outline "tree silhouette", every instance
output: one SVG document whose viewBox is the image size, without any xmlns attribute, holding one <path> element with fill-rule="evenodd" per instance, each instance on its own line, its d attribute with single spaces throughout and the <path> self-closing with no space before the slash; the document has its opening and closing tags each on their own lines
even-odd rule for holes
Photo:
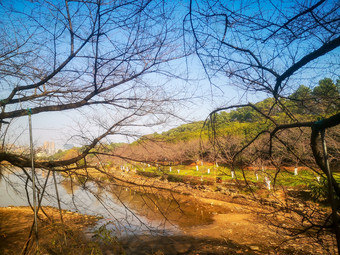
<svg viewBox="0 0 340 255">
<path fill-rule="evenodd" d="M 173 49 L 177 36 L 174 23 L 170 18 L 174 5 L 166 5 L 159 1 L 136 2 L 124 1 L 120 2 L 100 1 L 59 1 L 55 4 L 48 1 L 36 1 L 17 4 L 6 1 L 0 4 L 2 17 L 0 69 L 2 91 L 0 104 L 1 134 L 2 147 L 0 153 L 0 162 L 6 162 L 19 167 L 30 167 L 30 159 L 4 146 L 11 143 L 7 134 L 14 120 L 30 114 L 49 113 L 52 117 L 54 112 L 79 109 L 89 116 L 86 120 L 91 121 L 89 112 L 94 111 L 101 112 L 96 121 L 96 129 L 102 133 L 94 135 L 84 129 L 77 135 L 82 139 L 83 149 L 75 157 L 59 161 L 41 161 L 36 163 L 39 168 L 61 167 L 76 163 L 87 155 L 106 138 L 117 134 L 126 135 L 136 135 L 127 128 L 138 126 L 141 119 L 145 117 L 145 125 L 160 124 L 164 116 L 172 110 L 171 101 L 180 99 L 159 82 L 158 84 L 150 84 L 154 73 L 162 74 L 162 65 L 180 57 Z M 163 74 L 170 76 L 172 71 L 167 67 Z M 145 116 L 155 116 L 147 119 Z"/>
<path fill-rule="evenodd" d="M 180 32 L 176 20 L 172 17 L 177 3 L 166 3 L 162 1 L 108 1 L 104 0 L 84 1 L 51 1 L 40 0 L 36 1 L 1 1 L 0 6 L 1 23 L 0 34 L 0 82 L 1 86 L 0 99 L 0 171 L 7 167 L 10 171 L 25 173 L 26 177 L 22 184 L 26 189 L 27 198 L 30 203 L 29 193 L 30 183 L 33 182 L 33 190 L 39 189 L 37 203 L 34 207 L 36 213 L 45 194 L 45 189 L 52 172 L 55 181 L 55 172 L 63 172 L 73 185 L 74 180 L 84 184 L 90 177 L 90 169 L 109 175 L 104 169 L 100 156 L 109 156 L 105 147 L 111 142 L 110 138 L 117 135 L 136 138 L 138 134 L 136 130 L 142 127 L 161 124 L 174 108 L 173 102 L 180 100 L 180 90 L 166 85 L 168 79 L 174 74 L 178 75 L 179 71 L 171 67 L 170 62 L 181 58 L 178 41 Z M 75 136 L 79 138 L 81 147 L 58 159 L 34 158 L 31 152 L 32 160 L 26 148 L 13 147 L 21 133 L 13 129 L 17 120 L 28 116 L 34 120 L 38 114 L 47 113 L 51 116 L 60 111 L 67 111 L 76 119 L 79 113 L 85 115 L 86 123 L 81 123 L 78 132 L 65 134 L 65 142 Z M 43 175 L 44 181 L 34 182 L 35 177 L 28 172 L 34 161 L 34 167 L 48 174 Z M 59 201 L 57 186 L 55 191 Z"/>
<path fill-rule="evenodd" d="M 298 86 L 306 81 L 311 85 L 315 86 L 316 81 L 326 76 L 332 76 L 333 80 L 339 78 L 339 65 L 338 61 L 340 41 L 339 32 L 339 5 L 333 1 L 287 2 L 281 1 L 263 1 L 259 2 L 245 1 L 233 3 L 216 0 L 212 1 L 197 1 L 191 0 L 184 24 L 187 40 L 195 51 L 208 77 L 213 85 L 218 87 L 220 83 L 215 83 L 215 77 L 219 76 L 226 83 L 238 87 L 248 95 L 252 93 L 263 94 L 272 98 L 271 106 L 264 109 L 251 103 L 246 103 L 231 105 L 217 109 L 210 114 L 214 136 L 214 129 L 215 113 L 236 109 L 243 112 L 243 117 L 250 119 L 251 110 L 262 116 L 268 124 L 264 126 L 234 156 L 233 161 L 236 165 L 238 156 L 251 149 L 255 142 L 261 139 L 265 139 L 268 146 L 263 146 L 262 158 L 266 160 L 280 171 L 280 165 L 275 160 L 282 145 L 291 153 L 293 158 L 299 157 L 295 150 L 298 145 L 293 146 L 285 141 L 286 132 L 295 129 L 305 136 L 307 134 L 310 139 L 310 148 L 319 172 L 328 179 L 329 193 L 333 211 L 333 218 L 329 225 L 327 216 L 323 226 L 332 227 L 336 233 L 339 251 L 340 245 L 340 235 L 337 212 L 339 207 L 332 198 L 333 192 L 338 200 L 340 196 L 340 188 L 329 170 L 327 157 L 325 149 L 325 131 L 337 130 L 340 120 L 339 89 L 330 78 L 323 79 L 312 91 L 307 87 Z M 302 112 L 293 112 L 297 105 L 305 107 Z M 278 107 L 281 114 L 280 118 L 275 117 Z M 318 224 L 311 223 L 312 228 Z"/>
</svg>

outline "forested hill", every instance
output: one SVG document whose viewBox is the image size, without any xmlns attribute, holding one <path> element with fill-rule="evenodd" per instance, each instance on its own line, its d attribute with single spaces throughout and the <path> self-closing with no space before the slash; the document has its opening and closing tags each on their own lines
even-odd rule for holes
<svg viewBox="0 0 340 255">
<path fill-rule="evenodd" d="M 340 111 L 340 100 L 339 96 L 340 86 L 340 79 L 334 83 L 329 77 L 319 81 L 319 84 L 312 89 L 302 85 L 294 92 L 285 99 L 281 100 L 281 105 L 274 103 L 274 98 L 268 98 L 254 105 L 257 109 L 279 123 L 290 123 L 297 119 L 300 121 L 309 121 L 318 118 L 324 118 Z M 226 134 L 248 136 L 254 135 L 265 126 L 271 125 L 262 114 L 251 107 L 245 107 L 219 112 L 214 117 L 214 125 L 215 131 Z M 167 142 L 187 141 L 192 139 L 203 138 L 207 138 L 212 131 L 211 126 L 211 122 L 207 121 L 199 121 L 182 125 L 160 134 L 156 133 L 142 137 L 141 140 L 150 139 Z M 291 118 L 292 114 L 295 118 Z"/>
<path fill-rule="evenodd" d="M 257 156 L 257 152 L 268 151 L 269 141 L 269 132 L 274 128 L 273 121 L 282 124 L 310 121 L 316 121 L 320 118 L 325 118 L 340 112 L 340 101 L 339 97 L 340 79 L 335 84 L 330 78 L 324 78 L 312 89 L 302 85 L 295 91 L 284 99 L 280 99 L 280 104 L 275 102 L 274 98 L 268 98 L 251 106 L 239 108 L 233 108 L 228 111 L 220 111 L 208 119 L 182 125 L 160 134 L 157 133 L 146 135 L 131 144 L 112 144 L 106 145 L 100 150 L 122 158 L 148 162 L 157 162 L 167 160 L 174 162 L 195 162 L 199 159 L 209 162 L 217 161 L 221 163 L 230 164 L 239 151 L 243 151 L 242 163 L 250 165 L 257 160 L 269 160 L 261 156 Z M 290 165 L 297 164 L 297 161 L 313 162 L 310 144 L 310 137 L 307 129 L 300 128 L 296 130 L 282 131 L 273 142 L 274 147 L 273 154 L 276 160 L 281 160 L 283 164 Z M 328 146 L 331 162 L 338 163 L 339 126 L 328 130 Z M 255 137 L 259 137 L 253 145 L 246 148 L 256 154 L 251 158 L 252 153 L 243 150 L 242 148 L 252 141 Z M 293 155 L 287 152 L 294 150 Z M 270 121 L 265 116 L 270 117 Z M 104 159 L 109 161 L 113 159 Z"/>
<path fill-rule="evenodd" d="M 324 78 L 312 89 L 302 85 L 296 90 L 278 103 L 272 98 L 268 98 L 251 106 L 236 108 L 218 112 L 206 120 L 185 124 L 167 131 L 160 134 L 156 133 L 143 136 L 138 140 L 130 144 L 108 144 L 98 149 L 106 155 L 99 159 L 112 165 L 124 159 L 135 161 L 154 163 L 159 162 L 171 162 L 175 164 L 191 164 L 201 160 L 205 162 L 216 162 L 227 165 L 236 164 L 250 166 L 260 164 L 292 166 L 301 164 L 316 167 L 310 144 L 310 129 L 303 128 L 284 130 L 275 135 L 275 140 L 269 137 L 274 127 L 273 122 L 283 124 L 311 121 L 315 122 L 319 119 L 328 117 L 340 112 L 340 79 L 335 82 L 328 78 Z M 327 143 L 330 162 L 333 169 L 340 169 L 339 155 L 340 127 L 336 127 L 327 130 Z M 57 154 L 55 158 L 67 159 L 74 154 L 80 154 L 77 148 Z M 96 161 L 95 157 L 91 155 L 87 160 Z M 115 156 L 113 158 L 108 156 L 110 154 Z M 242 150 L 242 155 L 238 154 Z"/>
</svg>

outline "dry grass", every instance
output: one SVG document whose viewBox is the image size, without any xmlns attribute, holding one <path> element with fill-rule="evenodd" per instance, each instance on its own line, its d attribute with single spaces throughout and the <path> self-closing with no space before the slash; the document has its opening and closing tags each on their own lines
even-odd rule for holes
<svg viewBox="0 0 340 255">
<path fill-rule="evenodd" d="M 101 254 L 99 245 L 86 239 L 83 229 L 86 227 L 94 224 L 98 219 L 93 216 L 88 216 L 70 212 L 63 211 L 64 224 L 61 224 L 59 212 L 54 208 L 45 207 L 44 210 L 50 218 L 49 220 L 43 213 L 39 212 L 38 231 L 39 246 L 37 246 L 34 234 L 32 236 L 29 243 L 26 254 Z M 33 220 L 33 213 L 30 207 L 8 207 L 4 208 L 0 208 L 0 254 L 21 254 L 28 239 Z"/>
</svg>

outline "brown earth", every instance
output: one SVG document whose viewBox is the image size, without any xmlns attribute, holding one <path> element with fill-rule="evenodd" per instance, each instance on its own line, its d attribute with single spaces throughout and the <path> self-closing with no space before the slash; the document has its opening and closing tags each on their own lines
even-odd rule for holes
<svg viewBox="0 0 340 255">
<path fill-rule="evenodd" d="M 284 227 L 298 220 L 295 216 L 271 206 L 266 206 L 255 201 L 248 196 L 219 187 L 192 187 L 182 183 L 170 183 L 155 179 L 133 178 L 133 182 L 125 175 L 123 183 L 132 187 L 136 184 L 136 189 L 143 187 L 143 192 L 153 192 L 156 186 L 164 191 L 156 191 L 166 196 L 169 191 L 189 195 L 188 199 L 199 201 L 207 205 L 213 204 L 222 208 L 224 213 L 213 215 L 213 222 L 207 225 L 192 227 L 185 229 L 182 234 L 174 236 L 133 236 L 119 241 L 109 236 L 107 232 L 103 231 L 94 238 L 94 234 L 85 234 L 86 227 L 95 224 L 97 218 L 65 211 L 63 212 L 65 225 L 60 224 L 59 214 L 57 210 L 52 208 L 45 208 L 46 213 L 52 218 L 51 222 L 41 213 L 39 223 L 39 252 L 37 252 L 36 243 L 33 239 L 28 247 L 28 254 L 129 254 L 133 255 L 152 254 L 188 254 L 192 255 L 201 254 L 337 254 L 332 244 L 333 236 L 328 233 L 324 239 L 328 243 L 324 247 L 317 242 L 312 235 L 308 234 L 291 237 Z M 31 209 L 26 207 L 9 207 L 0 209 L 0 254 L 20 254 L 25 246 L 32 223 L 33 213 Z M 265 194 L 268 205 L 283 198 L 281 194 Z M 331 250 L 326 249 L 331 246 Z"/>
<path fill-rule="evenodd" d="M 99 248 L 96 244 L 88 241 L 85 237 L 84 230 L 87 226 L 92 225 L 97 221 L 97 217 L 83 215 L 66 211 L 63 211 L 63 215 L 64 225 L 61 224 L 59 211 L 56 208 L 44 207 L 44 210 L 50 218 L 49 220 L 42 212 L 39 212 L 38 227 L 38 236 L 39 248 L 37 250 L 35 234 L 33 233 L 31 238 L 29 238 L 30 231 L 33 223 L 34 214 L 31 208 L 27 207 L 4 207 L 0 209 L 0 254 L 22 254 L 24 248 L 28 240 L 31 240 L 27 246 L 27 254 L 89 254 Z"/>
<path fill-rule="evenodd" d="M 238 191 L 236 187 L 217 184 L 213 186 L 191 185 L 183 183 L 171 183 L 158 178 L 146 178 L 135 176 L 131 178 L 125 174 L 123 183 L 128 184 L 130 188 L 143 186 L 143 192 L 156 192 L 165 196 L 171 192 L 188 195 L 190 199 L 198 201 L 208 205 L 212 204 L 221 207 L 223 212 L 213 216 L 213 222 L 207 225 L 188 228 L 184 231 L 185 237 L 160 238 L 149 237 L 150 241 L 144 236 L 144 245 L 148 244 L 154 251 L 157 247 L 168 252 L 163 254 L 337 254 L 334 242 L 334 235 L 329 232 L 320 232 L 318 236 L 313 231 L 298 235 L 293 235 L 294 228 L 302 230 L 302 217 L 296 213 L 287 212 L 285 207 L 288 197 L 281 191 L 275 191 L 261 190 L 256 194 L 256 198 Z M 301 203 L 297 200 L 289 202 L 292 209 L 296 207 L 303 211 L 305 206 L 310 206 L 309 210 L 326 210 L 313 203 Z M 181 246 L 182 253 L 175 249 L 176 245 Z M 146 254 L 133 252 L 130 254 Z"/>
<path fill-rule="evenodd" d="M 212 199 L 202 199 L 209 203 L 214 203 L 224 208 L 227 213 L 223 214 L 218 214 L 213 216 L 214 222 L 208 225 L 199 226 L 190 228 L 184 231 L 182 236 L 158 237 L 149 236 L 137 237 L 132 240 L 125 240 L 124 246 L 128 254 L 149 254 L 150 250 L 154 252 L 158 250 L 164 252 L 159 254 L 175 255 L 176 254 L 188 254 L 192 255 L 201 254 L 302 254 L 336 254 L 335 250 L 329 252 L 323 247 L 316 243 L 314 239 L 307 236 L 292 237 L 283 231 L 272 225 L 265 219 L 264 215 L 259 214 L 247 206 L 224 202 Z"/>
</svg>

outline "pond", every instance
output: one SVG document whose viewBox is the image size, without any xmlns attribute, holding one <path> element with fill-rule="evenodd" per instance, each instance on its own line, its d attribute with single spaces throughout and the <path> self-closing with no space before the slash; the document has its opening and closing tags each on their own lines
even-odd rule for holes
<svg viewBox="0 0 340 255">
<path fill-rule="evenodd" d="M 78 212 L 84 214 L 95 215 L 104 217 L 99 222 L 100 225 L 106 224 L 120 235 L 140 234 L 148 232 L 148 234 L 153 233 L 172 234 L 180 232 L 192 227 L 209 224 L 213 221 L 212 217 L 222 211 L 218 206 L 204 204 L 190 197 L 169 192 L 160 194 L 157 190 L 132 189 L 132 188 L 106 182 L 87 182 L 81 185 L 74 179 L 56 174 L 56 180 L 62 209 Z M 11 206 L 25 206 L 29 205 L 25 189 L 26 176 L 21 170 L 9 171 L 4 171 L 0 181 L 0 191 L 1 195 L 0 202 L 0 207 Z M 48 179 L 45 193 L 42 202 L 43 206 L 58 207 L 56 196 L 55 187 L 52 175 L 50 175 Z M 37 183 L 42 186 L 45 181 L 47 176 L 46 172 L 38 171 L 37 178 Z M 32 200 L 31 183 L 28 182 L 28 193 L 31 202 Z"/>
</svg>

